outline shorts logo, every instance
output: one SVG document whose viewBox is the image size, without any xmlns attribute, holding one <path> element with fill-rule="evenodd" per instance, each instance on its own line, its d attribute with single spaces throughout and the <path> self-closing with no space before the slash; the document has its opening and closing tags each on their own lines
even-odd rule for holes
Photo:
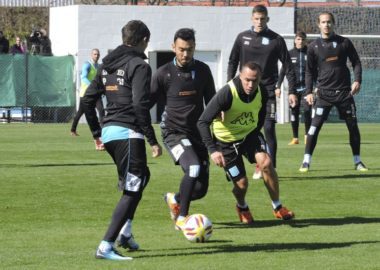
<svg viewBox="0 0 380 270">
<path fill-rule="evenodd" d="M 316 111 L 316 115 L 322 115 L 323 113 L 323 108 L 317 108 Z"/>
<path fill-rule="evenodd" d="M 184 152 L 184 149 L 182 145 L 180 144 L 177 145 L 171 149 L 171 152 L 176 162 L 177 161 L 178 161 L 180 157 Z"/>
<path fill-rule="evenodd" d="M 230 122 L 233 124 L 248 125 L 255 122 L 254 118 L 252 114 L 252 112 L 246 113 L 248 112 L 244 112 L 234 120 Z"/>
<path fill-rule="evenodd" d="M 125 188 L 125 190 L 135 192 L 139 191 L 142 182 L 141 178 L 137 177 L 137 176 L 132 174 L 128 172 L 126 179 Z"/>
<path fill-rule="evenodd" d="M 229 169 L 228 170 L 228 171 L 231 176 L 232 177 L 234 177 L 238 176 L 239 172 L 239 168 L 238 170 L 237 166 L 234 166 Z"/>
<path fill-rule="evenodd" d="M 189 139 L 182 139 L 181 142 L 183 146 L 191 146 L 192 145 Z"/>
</svg>

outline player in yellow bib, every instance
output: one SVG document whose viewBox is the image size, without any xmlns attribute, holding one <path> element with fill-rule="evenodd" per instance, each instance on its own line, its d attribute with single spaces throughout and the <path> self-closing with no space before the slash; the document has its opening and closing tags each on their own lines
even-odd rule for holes
<svg viewBox="0 0 380 270">
<path fill-rule="evenodd" d="M 208 104 L 198 122 L 198 126 L 202 139 L 206 146 L 214 163 L 218 166 L 224 168 L 228 180 L 233 182 L 234 187 L 232 191 L 237 201 L 236 208 L 240 221 L 247 224 L 253 223 L 253 219 L 252 214 L 245 199 L 248 186 L 248 181 L 243 160 L 243 155 L 251 164 L 256 163 L 262 171 L 265 185 L 272 201 L 273 211 L 276 218 L 287 220 L 295 217 L 294 213 L 283 206 L 280 200 L 278 176 L 268 153 L 268 147 L 263 135 L 260 131 L 264 123 L 266 112 L 266 105 L 268 98 L 267 93 L 260 83 L 262 72 L 260 66 L 252 61 L 243 64 L 240 74 L 233 79 L 216 94 Z"/>
</svg>

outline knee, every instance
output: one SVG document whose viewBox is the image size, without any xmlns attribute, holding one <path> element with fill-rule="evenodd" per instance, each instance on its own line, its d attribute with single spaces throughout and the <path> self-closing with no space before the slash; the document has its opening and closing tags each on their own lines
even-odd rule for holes
<svg viewBox="0 0 380 270">
<path fill-rule="evenodd" d="M 264 158 L 259 161 L 258 162 L 257 164 L 262 171 L 266 172 L 270 170 L 273 165 L 272 161 L 269 155 L 267 154 L 266 153 L 265 158 Z"/>
</svg>

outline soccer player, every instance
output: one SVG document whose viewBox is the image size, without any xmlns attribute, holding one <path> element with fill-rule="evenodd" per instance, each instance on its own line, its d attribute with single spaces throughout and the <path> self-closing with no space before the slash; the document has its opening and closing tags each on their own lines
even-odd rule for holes
<svg viewBox="0 0 380 270">
<path fill-rule="evenodd" d="M 198 127 L 203 140 L 210 154 L 212 161 L 218 166 L 224 168 L 228 180 L 233 182 L 233 193 L 237 201 L 236 209 L 241 222 L 248 224 L 253 223 L 253 217 L 245 198 L 248 187 L 248 181 L 242 156 L 245 156 L 250 163 L 256 162 L 261 168 L 265 185 L 272 201 L 274 217 L 286 220 L 291 219 L 295 216 L 293 212 L 282 206 L 279 194 L 279 184 L 278 177 L 271 158 L 268 153 L 266 142 L 260 130 L 263 126 L 266 112 L 266 105 L 268 98 L 268 93 L 260 82 L 263 75 L 259 65 L 252 61 L 247 61 L 242 67 L 239 75 L 232 80 L 215 95 L 205 109 L 198 122 Z M 219 116 L 222 111 L 224 115 L 222 119 Z"/>
<path fill-rule="evenodd" d="M 297 104 L 297 98 L 295 94 L 295 75 L 288 51 L 284 39 L 279 35 L 268 28 L 267 24 L 269 20 L 267 8 L 262 5 L 258 5 L 253 8 L 251 19 L 253 24 L 252 28 L 239 34 L 236 39 L 231 52 L 228 65 L 227 75 L 227 79 L 230 80 L 235 76 L 238 66 L 242 67 L 247 61 L 254 61 L 259 64 L 263 71 L 262 78 L 262 86 L 268 93 L 268 100 L 266 110 L 267 114 L 265 119 L 264 128 L 265 137 L 269 146 L 269 152 L 273 162 L 274 167 L 276 167 L 276 162 L 277 142 L 275 129 L 276 117 L 276 96 L 279 97 L 281 93 L 279 88 L 275 88 L 278 82 L 278 60 L 280 60 L 285 69 L 289 85 L 289 103 L 292 108 Z M 255 179 L 261 178 L 260 168 L 256 167 Z"/>
<path fill-rule="evenodd" d="M 106 150 L 110 155 L 115 163 L 118 172 L 119 188 L 122 192 L 122 196 L 115 209 L 108 229 L 96 252 L 96 258 L 114 260 L 127 260 L 132 258 L 125 257 L 116 251 L 114 244 L 118 236 L 118 245 L 136 251 L 139 247 L 132 234 L 132 221 L 143 192 L 150 179 L 150 173 L 147 163 L 144 135 L 152 148 L 152 157 L 161 156 L 161 148 L 157 141 L 151 122 L 149 108 L 149 102 L 151 75 L 151 67 L 143 60 L 147 58 L 144 53 L 149 41 L 150 35 L 149 29 L 142 21 L 131 20 L 122 29 L 122 36 L 123 44 L 117 47 L 103 59 L 103 63 L 99 68 L 96 76 L 83 97 L 83 101 L 86 117 L 94 138 L 99 143 L 103 142 Z M 104 127 L 100 127 L 95 110 L 95 104 L 102 94 L 106 94 L 107 102 L 107 114 L 104 118 Z"/>
<path fill-rule="evenodd" d="M 180 165 L 184 173 L 179 186 L 179 191 L 175 193 L 166 193 L 164 198 L 170 210 L 171 217 L 175 224 L 175 229 L 181 229 L 189 212 L 190 202 L 204 197 L 208 190 L 209 176 L 209 161 L 207 149 L 202 142 L 200 135 L 197 129 L 196 123 L 204 108 L 204 104 L 207 104 L 215 93 L 214 81 L 209 67 L 204 63 L 193 58 L 196 44 L 195 39 L 195 33 L 193 29 L 185 28 L 181 28 L 175 34 L 172 49 L 175 54 L 175 59 L 159 68 L 153 77 L 151 87 L 152 97 L 152 101 L 165 100 L 165 109 L 162 116 L 161 129 L 164 144 L 176 165 Z"/>
<path fill-rule="evenodd" d="M 307 172 L 310 167 L 313 152 L 316 145 L 319 132 L 330 111 L 333 106 L 337 107 L 341 119 L 345 120 L 349 133 L 349 140 L 353 155 L 354 166 L 355 170 L 362 171 L 368 170 L 361 160 L 360 155 L 360 143 L 361 139 L 357 121 L 355 102 L 353 96 L 359 93 L 362 76 L 362 71 L 360 59 L 352 43 L 349 39 L 336 34 L 334 31 L 335 20 L 333 14 L 328 12 L 323 12 L 318 17 L 318 26 L 320 30 L 321 36 L 311 43 L 308 47 L 306 73 L 306 97 L 309 104 L 313 104 L 314 100 L 312 93 L 313 82 L 316 77 L 318 91 L 316 95 L 313 116 L 310 128 L 308 132 L 303 162 L 299 170 L 301 172 Z M 351 80 L 350 71 L 347 66 L 347 59 L 349 59 L 353 68 L 354 80 L 351 85 Z"/>
<path fill-rule="evenodd" d="M 306 54 L 307 56 L 306 34 L 302 31 L 298 31 L 295 36 L 294 43 L 294 48 L 289 51 L 289 56 L 290 54 L 292 64 L 295 71 L 296 77 L 296 92 L 298 103 L 293 107 L 290 106 L 291 114 L 291 118 L 290 118 L 293 136 L 293 138 L 288 145 L 294 145 L 299 144 L 299 140 L 298 136 L 300 108 L 302 107 L 303 111 L 305 127 L 304 139 L 305 145 L 306 143 L 307 132 L 310 127 L 311 121 L 311 105 L 308 104 L 306 100 L 305 73 L 307 59 Z M 280 88 L 281 85 L 285 76 L 285 69 L 281 67 L 277 88 Z"/>
<path fill-rule="evenodd" d="M 82 67 L 81 74 L 80 98 L 79 108 L 73 120 L 71 128 L 71 136 L 80 136 L 77 132 L 77 126 L 79 121 L 81 117 L 84 113 L 83 106 L 81 103 L 81 99 L 84 95 L 88 87 L 95 76 L 99 65 L 98 62 L 100 55 L 99 49 L 95 48 L 91 50 L 91 58 L 89 61 L 85 61 Z M 96 102 L 96 107 L 98 111 L 100 123 L 103 123 L 104 111 L 103 103 L 101 98 Z M 103 146 L 95 148 L 97 150 L 104 150 Z"/>
</svg>

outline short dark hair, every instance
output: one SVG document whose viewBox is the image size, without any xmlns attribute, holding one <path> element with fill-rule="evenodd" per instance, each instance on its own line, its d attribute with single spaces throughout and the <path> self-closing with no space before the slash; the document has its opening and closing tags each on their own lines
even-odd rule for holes
<svg viewBox="0 0 380 270">
<path fill-rule="evenodd" d="M 145 24 L 145 23 L 139 20 L 130 20 L 122 29 L 122 36 L 123 44 L 133 46 L 135 46 L 139 44 L 139 43 L 146 38 L 148 42 L 150 37 L 150 32 L 148 28 Z"/>
<path fill-rule="evenodd" d="M 301 31 L 297 31 L 295 35 L 295 37 L 301 37 L 302 39 L 306 39 L 307 36 L 305 32 Z"/>
<path fill-rule="evenodd" d="M 246 67 L 250 69 L 250 70 L 257 71 L 260 75 L 262 74 L 262 70 L 260 65 L 253 61 L 249 61 L 247 62 L 243 65 L 241 70 L 242 70 Z"/>
<path fill-rule="evenodd" d="M 195 43 L 195 33 L 194 29 L 188 28 L 182 28 L 178 30 L 177 30 L 174 36 L 174 42 L 179 38 L 186 41 L 194 41 Z"/>
<path fill-rule="evenodd" d="M 268 12 L 267 8 L 263 5 L 257 5 L 253 8 L 252 13 L 252 14 L 257 13 L 261 13 L 265 14 L 266 17 L 268 17 Z"/>
<path fill-rule="evenodd" d="M 334 15 L 330 12 L 326 12 L 328 11 L 324 12 L 323 12 L 319 14 L 317 22 L 320 23 L 320 16 L 323 15 L 329 15 L 333 23 L 334 24 L 335 24 L 335 20 Z"/>
</svg>

